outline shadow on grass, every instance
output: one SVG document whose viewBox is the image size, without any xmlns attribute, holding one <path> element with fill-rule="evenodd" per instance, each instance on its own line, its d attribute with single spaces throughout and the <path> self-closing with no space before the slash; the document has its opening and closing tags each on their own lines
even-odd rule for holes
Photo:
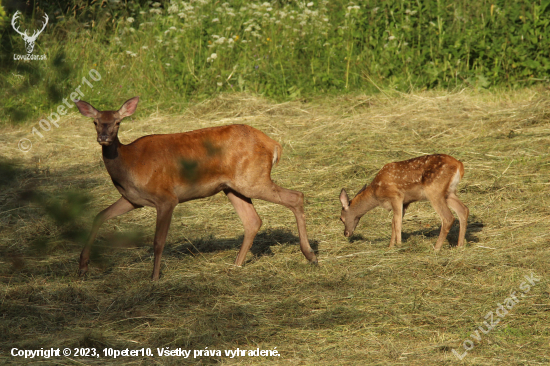
<svg viewBox="0 0 550 366">
<path fill-rule="evenodd" d="M 16 272 L 35 274 L 40 271 L 48 275 L 58 272 L 63 266 L 56 253 L 63 254 L 73 248 L 80 248 L 85 241 L 89 231 L 87 211 L 92 198 L 81 189 L 97 183 L 94 178 L 71 179 L 71 189 L 67 189 L 64 184 L 66 177 L 80 176 L 83 168 L 78 166 L 55 171 L 55 175 L 50 173 L 49 168 L 41 169 L 39 162 L 35 167 L 25 165 L 15 159 L 1 158 L 0 163 L 0 231 L 3 235 L 0 239 L 0 256 L 12 265 L 2 267 L 0 272 L 12 274 Z M 36 260 L 48 263 L 43 266 L 36 267 Z"/>
<path fill-rule="evenodd" d="M 417 236 L 421 236 L 429 238 L 436 238 L 440 235 L 441 226 L 434 227 L 418 230 L 411 232 L 402 232 L 402 242 L 406 243 L 408 239 Z M 480 232 L 484 226 L 483 222 L 476 220 L 472 222 L 468 222 L 465 238 L 467 242 L 474 243 L 479 242 L 479 239 L 473 234 Z M 451 247 L 456 247 L 458 243 L 459 229 L 459 224 L 456 219 L 452 227 L 447 236 L 447 240 Z M 354 234 L 348 239 L 350 243 L 368 241 L 362 234 Z M 374 243 L 388 240 L 385 239 L 373 239 Z"/>
<path fill-rule="evenodd" d="M 428 228 L 415 231 L 408 233 L 402 232 L 402 240 L 405 244 L 409 238 L 416 236 L 423 236 L 429 238 L 436 238 L 439 236 L 441 229 L 440 225 L 436 227 Z M 479 242 L 479 238 L 473 234 L 482 231 L 484 224 L 480 221 L 475 221 L 473 222 L 468 222 L 465 238 L 467 242 L 471 243 L 475 243 Z M 459 224 L 456 219 L 452 227 L 447 236 L 447 240 L 451 247 L 456 247 L 458 243 L 459 231 Z"/>
<path fill-rule="evenodd" d="M 181 257 L 189 255 L 195 256 L 201 253 L 212 253 L 227 250 L 239 249 L 244 239 L 244 234 L 234 239 L 218 239 L 211 236 L 208 238 L 198 238 L 179 245 L 173 245 L 165 248 L 163 255 L 177 257 Z M 257 234 L 250 250 L 254 257 L 273 256 L 274 254 L 271 247 L 283 244 L 288 245 L 295 245 L 299 248 L 299 237 L 295 236 L 290 230 L 282 229 L 268 229 Z M 310 240 L 310 245 L 317 254 L 319 244 L 318 240 Z M 246 262 L 253 261 L 253 259 Z"/>
</svg>

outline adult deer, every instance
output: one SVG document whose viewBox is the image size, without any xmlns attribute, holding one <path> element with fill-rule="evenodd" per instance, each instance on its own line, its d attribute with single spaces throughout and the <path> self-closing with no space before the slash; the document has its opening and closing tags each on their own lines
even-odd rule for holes
<svg viewBox="0 0 550 366">
<path fill-rule="evenodd" d="M 112 181 L 122 197 L 95 217 L 90 236 L 80 256 L 80 276 L 87 272 L 91 247 L 100 226 L 104 221 L 144 206 L 155 207 L 157 212 L 156 230 L 154 241 L 154 266 L 152 279 L 158 281 L 162 254 L 174 209 L 178 203 L 211 196 L 223 190 L 233 205 L 244 226 L 244 239 L 234 265 L 241 266 L 262 223 L 251 201 L 256 198 L 284 205 L 292 210 L 296 218 L 302 252 L 309 261 L 316 264 L 317 259 L 308 241 L 303 207 L 304 197 L 301 192 L 285 189 L 273 183 L 270 177 L 271 169 L 281 158 L 282 146 L 257 129 L 244 125 L 232 125 L 208 128 L 184 133 L 144 136 L 127 145 L 123 145 L 118 138 L 118 131 L 121 120 L 135 113 L 139 97 L 134 97 L 124 103 L 118 111 L 99 111 L 85 101 L 74 101 L 82 115 L 93 118 L 97 133 L 97 140 L 102 147 L 103 161 Z"/>
<path fill-rule="evenodd" d="M 452 157 L 442 154 L 435 154 L 418 157 L 408 160 L 386 164 L 377 174 L 369 186 L 364 186 L 356 196 L 350 201 L 344 188 L 341 192 L 340 199 L 342 204 L 341 219 L 345 226 L 344 234 L 347 238 L 352 235 L 361 217 L 366 213 L 376 207 L 380 206 L 388 210 L 393 210 L 392 233 L 389 247 L 401 244 L 402 219 L 409 204 L 418 201 L 429 200 L 435 210 L 442 220 L 442 227 L 434 249 L 439 251 L 454 221 L 454 217 L 449 207 L 457 213 L 460 224 L 458 247 L 462 247 L 464 243 L 467 221 L 469 210 L 458 198 L 456 194 L 457 186 L 464 174 L 464 168 L 463 163 Z"/>
</svg>

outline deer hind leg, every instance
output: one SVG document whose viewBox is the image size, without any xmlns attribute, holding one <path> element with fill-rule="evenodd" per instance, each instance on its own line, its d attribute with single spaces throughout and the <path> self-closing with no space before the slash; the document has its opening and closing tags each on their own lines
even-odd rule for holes
<svg viewBox="0 0 550 366">
<path fill-rule="evenodd" d="M 81 276 L 87 273 L 90 254 L 90 250 L 93 243 L 94 242 L 100 227 L 105 221 L 128 212 L 134 209 L 142 207 L 134 205 L 123 197 L 121 198 L 104 210 L 97 214 L 94 220 L 91 231 L 86 244 L 81 253 L 79 267 L 79 275 Z"/>
<path fill-rule="evenodd" d="M 258 198 L 267 201 L 283 205 L 288 208 L 294 213 L 296 220 L 299 234 L 301 251 L 308 260 L 313 264 L 317 264 L 317 259 L 315 254 L 309 243 L 307 235 L 304 208 L 304 197 L 303 193 L 283 188 L 275 184 L 268 178 L 269 180 L 257 184 L 251 188 L 238 189 L 239 192 L 250 198 Z"/>
<path fill-rule="evenodd" d="M 160 266 L 162 254 L 168 233 L 174 208 L 178 202 L 174 197 L 174 201 L 166 200 L 156 206 L 157 214 L 156 228 L 154 242 L 154 265 L 152 277 L 152 281 L 158 281 L 160 274 Z"/>
<path fill-rule="evenodd" d="M 435 246 L 434 248 L 435 252 L 440 250 L 454 221 L 454 217 L 451 211 L 447 205 L 447 202 L 445 198 L 442 194 L 437 195 L 428 196 L 428 197 L 433 207 L 440 217 L 442 221 L 441 231 Z"/>
<path fill-rule="evenodd" d="M 234 191 L 226 189 L 224 192 L 234 207 L 243 224 L 245 232 L 244 233 L 244 239 L 235 261 L 235 266 L 242 266 L 246 257 L 247 252 L 249 251 L 253 243 L 254 238 L 262 225 L 262 221 L 255 209 L 250 198 L 244 196 Z"/>
<path fill-rule="evenodd" d="M 402 219 L 404 215 L 403 205 L 402 201 L 393 201 L 392 204 L 393 211 L 392 228 L 392 233 L 389 248 L 391 248 L 395 245 L 400 246 L 402 242 Z"/>
<path fill-rule="evenodd" d="M 459 219 L 460 227 L 458 243 L 458 247 L 464 246 L 465 237 L 467 225 L 467 219 L 469 215 L 469 210 L 458 198 L 454 193 L 450 193 L 446 201 L 449 207 L 456 212 Z"/>
</svg>

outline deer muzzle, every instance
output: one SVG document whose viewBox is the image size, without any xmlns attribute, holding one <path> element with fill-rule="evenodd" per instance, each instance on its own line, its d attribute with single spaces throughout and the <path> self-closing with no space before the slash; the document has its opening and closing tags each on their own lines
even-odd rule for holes
<svg viewBox="0 0 550 366">
<path fill-rule="evenodd" d="M 107 146 L 111 144 L 112 142 L 108 135 L 98 135 L 98 136 L 97 140 L 99 144 L 103 146 Z"/>
</svg>

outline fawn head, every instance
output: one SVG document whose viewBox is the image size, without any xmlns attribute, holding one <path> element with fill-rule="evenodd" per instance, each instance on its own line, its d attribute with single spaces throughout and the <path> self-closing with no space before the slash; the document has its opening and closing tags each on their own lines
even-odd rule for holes
<svg viewBox="0 0 550 366">
<path fill-rule="evenodd" d="M 120 123 L 123 118 L 130 116 L 135 112 L 140 97 L 134 97 L 124 103 L 118 111 L 99 111 L 85 101 L 76 101 L 74 102 L 83 116 L 94 118 L 93 122 L 96 127 L 98 143 L 103 146 L 110 146 L 116 139 Z"/>
<path fill-rule="evenodd" d="M 353 233 L 360 219 L 360 216 L 357 216 L 350 208 L 351 203 L 345 189 L 342 189 L 340 196 L 340 201 L 342 204 L 342 209 L 340 219 L 345 226 L 344 233 L 344 237 L 350 237 Z"/>
</svg>

